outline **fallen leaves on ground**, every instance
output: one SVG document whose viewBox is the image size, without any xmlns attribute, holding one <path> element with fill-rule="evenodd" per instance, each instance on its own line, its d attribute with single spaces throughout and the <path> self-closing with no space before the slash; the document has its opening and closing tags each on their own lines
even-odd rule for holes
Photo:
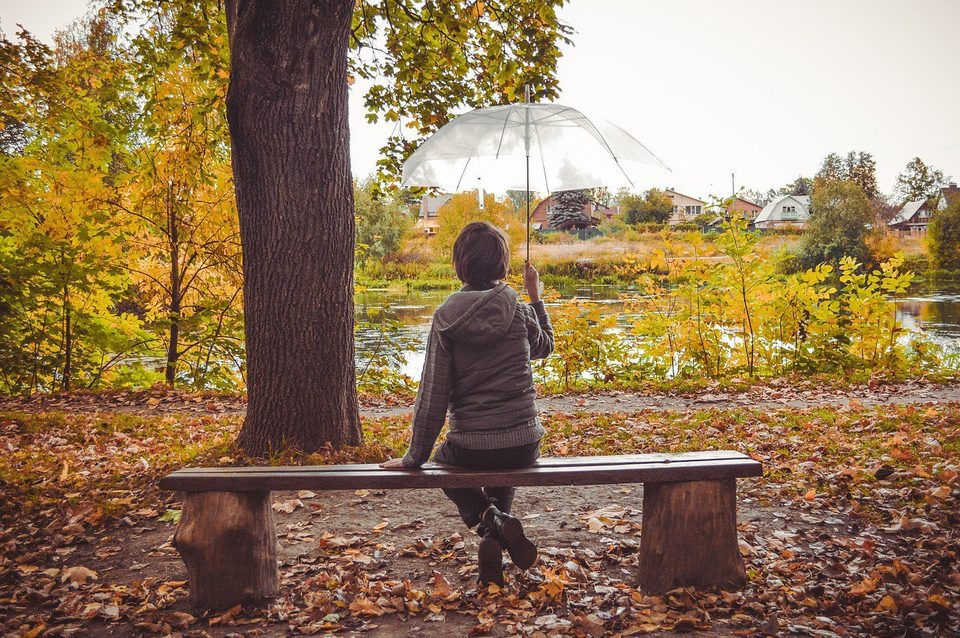
<svg viewBox="0 0 960 638">
<path fill-rule="evenodd" d="M 364 531 L 341 537 L 310 528 L 309 517 L 323 512 L 326 500 L 304 492 L 277 500 L 278 517 L 301 515 L 309 520 L 281 536 L 308 549 L 281 567 L 281 596 L 267 611 L 240 608 L 204 615 L 187 612 L 188 582 L 154 577 L 143 565 L 108 571 L 77 557 L 123 557 L 125 534 L 144 521 L 176 520 L 174 496 L 157 492 L 156 479 L 182 464 L 249 464 L 230 444 L 239 422 L 232 416 L 139 416 L 111 413 L 0 414 L 0 633 L 23 636 L 71 636 L 105 624 L 132 635 L 200 632 L 214 626 L 236 627 L 239 631 L 305 634 L 362 629 L 411 617 L 422 626 L 452 617 L 469 618 L 474 634 L 632 636 L 663 631 L 755 635 L 789 633 L 824 636 L 956 635 L 960 630 L 960 539 L 960 402 L 930 405 L 762 410 L 734 409 L 676 413 L 645 411 L 615 414 L 557 413 L 545 416 L 544 455 L 581 455 L 712 449 L 737 449 L 764 461 L 765 477 L 739 482 L 739 507 L 757 514 L 738 526 L 749 581 L 741 591 L 678 589 L 659 596 L 646 595 L 635 586 L 640 519 L 635 496 L 615 505 L 581 511 L 569 520 L 596 541 L 563 547 L 542 547 L 538 565 L 523 574 L 509 567 L 504 588 L 476 586 L 475 539 L 462 534 L 434 535 L 420 524 L 390 524 L 388 517 Z M 406 418 L 365 420 L 365 447 L 300 458 L 285 455 L 276 462 L 366 462 L 402 449 Z M 413 576 L 396 565 L 398 559 L 417 562 L 425 573 Z M 162 543 L 152 553 L 176 556 L 169 543 Z M 349 499 L 374 497 L 357 491 Z"/>
</svg>

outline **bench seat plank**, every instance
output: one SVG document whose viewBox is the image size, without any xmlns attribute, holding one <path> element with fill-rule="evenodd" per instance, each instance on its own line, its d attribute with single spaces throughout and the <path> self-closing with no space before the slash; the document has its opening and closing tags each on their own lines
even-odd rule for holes
<svg viewBox="0 0 960 638">
<path fill-rule="evenodd" d="M 708 450 L 679 453 L 655 453 L 599 456 L 561 457 L 541 457 L 537 463 L 538 467 L 632 464 L 669 462 L 673 460 L 689 460 L 748 459 L 747 455 L 732 450 Z M 232 472 L 241 473 L 261 471 L 268 468 L 278 472 L 291 471 L 295 472 L 312 471 L 322 472 L 337 471 L 349 472 L 360 471 L 367 471 L 378 468 L 378 464 L 344 464 L 346 465 L 262 466 L 228 467 L 217 468 L 201 467 L 193 468 L 187 467 L 177 471 L 177 475 L 189 473 Z M 422 469 L 449 467 L 437 463 L 427 462 Z"/>
<path fill-rule="evenodd" d="M 431 463 L 418 470 L 385 470 L 372 463 L 343 466 L 308 466 L 221 468 L 188 468 L 176 471 L 160 481 L 160 489 L 186 491 L 265 491 L 307 489 L 317 490 L 390 489 L 522 486 L 548 486 L 716 480 L 762 475 L 762 467 L 759 462 L 741 453 L 730 451 L 671 453 L 577 458 L 543 457 L 534 466 L 512 470 L 469 470 Z"/>
</svg>

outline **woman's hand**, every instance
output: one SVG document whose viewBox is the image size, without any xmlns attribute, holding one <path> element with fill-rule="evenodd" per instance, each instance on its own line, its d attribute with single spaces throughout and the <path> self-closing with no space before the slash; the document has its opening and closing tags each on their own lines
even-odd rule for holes
<svg viewBox="0 0 960 638">
<path fill-rule="evenodd" d="M 524 272 L 523 276 L 525 288 L 531 303 L 534 303 L 540 300 L 539 277 L 539 273 L 531 263 L 528 260 L 524 265 Z"/>
<path fill-rule="evenodd" d="M 401 458 L 394 458 L 386 461 L 380 464 L 380 467 L 384 469 L 406 469 L 403 463 Z"/>
</svg>

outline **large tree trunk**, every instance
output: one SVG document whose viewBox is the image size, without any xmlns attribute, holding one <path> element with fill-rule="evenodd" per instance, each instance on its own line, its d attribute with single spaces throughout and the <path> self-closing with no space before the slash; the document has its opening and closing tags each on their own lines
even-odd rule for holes
<svg viewBox="0 0 960 638">
<path fill-rule="evenodd" d="M 248 371 L 248 409 L 238 443 L 249 452 L 262 454 L 287 444 L 312 452 L 328 442 L 336 447 L 361 441 L 356 397 L 353 328 L 354 219 L 347 111 L 347 52 L 353 0 L 291 0 L 279 3 L 268 0 L 227 0 L 227 15 L 232 61 L 227 106 L 243 255 L 245 328 Z"/>
</svg>

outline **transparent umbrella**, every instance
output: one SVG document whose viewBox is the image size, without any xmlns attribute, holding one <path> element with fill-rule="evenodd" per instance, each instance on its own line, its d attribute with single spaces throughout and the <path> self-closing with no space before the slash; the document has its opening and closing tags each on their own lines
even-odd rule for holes
<svg viewBox="0 0 960 638">
<path fill-rule="evenodd" d="M 527 211 L 527 259 L 529 259 L 530 224 L 530 190 L 548 193 L 605 186 L 612 188 L 635 188 L 647 174 L 650 165 L 667 168 L 665 164 L 640 142 L 621 128 L 605 120 L 589 118 L 576 109 L 558 104 L 538 104 L 522 103 L 477 109 L 457 117 L 441 128 L 415 151 L 403 165 L 402 186 L 434 186 L 448 192 L 473 189 L 479 186 L 488 191 L 526 190 Z"/>
</svg>

